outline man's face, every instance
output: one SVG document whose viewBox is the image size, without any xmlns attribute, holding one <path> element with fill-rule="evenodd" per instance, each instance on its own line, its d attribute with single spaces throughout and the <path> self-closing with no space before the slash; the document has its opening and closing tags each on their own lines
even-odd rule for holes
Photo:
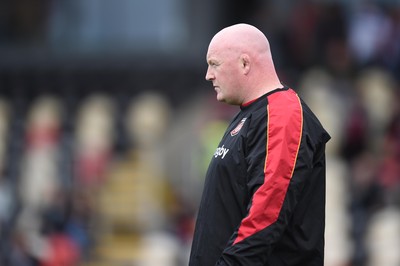
<svg viewBox="0 0 400 266">
<path fill-rule="evenodd" d="M 239 80 L 240 76 L 239 69 L 239 61 L 234 52 L 226 49 L 221 49 L 216 45 L 210 45 L 207 55 L 207 59 L 208 67 L 206 75 L 206 80 L 211 81 L 215 90 L 217 94 L 217 100 L 221 102 L 225 102 L 231 104 L 237 105 L 241 104 L 239 95 L 240 93 L 240 86 Z"/>
</svg>

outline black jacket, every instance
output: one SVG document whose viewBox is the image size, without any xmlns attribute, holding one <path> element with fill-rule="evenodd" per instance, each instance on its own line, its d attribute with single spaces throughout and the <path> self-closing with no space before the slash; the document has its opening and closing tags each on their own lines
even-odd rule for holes
<svg viewBox="0 0 400 266">
<path fill-rule="evenodd" d="M 231 122 L 213 156 L 206 176 L 202 198 L 196 224 L 189 265 L 194 266 L 234 265 L 257 266 L 304 265 L 311 266 L 324 264 L 325 191 L 325 144 L 330 138 L 316 117 L 292 89 L 284 88 L 275 90 L 242 107 L 240 111 Z"/>
</svg>

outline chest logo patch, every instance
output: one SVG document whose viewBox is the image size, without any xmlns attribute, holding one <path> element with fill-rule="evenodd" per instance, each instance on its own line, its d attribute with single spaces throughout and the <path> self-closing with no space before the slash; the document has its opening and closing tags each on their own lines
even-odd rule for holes
<svg viewBox="0 0 400 266">
<path fill-rule="evenodd" d="M 237 135 L 243 126 L 247 118 L 243 118 L 240 122 L 236 127 L 236 128 L 231 131 L 230 134 L 232 136 L 233 136 Z"/>
</svg>

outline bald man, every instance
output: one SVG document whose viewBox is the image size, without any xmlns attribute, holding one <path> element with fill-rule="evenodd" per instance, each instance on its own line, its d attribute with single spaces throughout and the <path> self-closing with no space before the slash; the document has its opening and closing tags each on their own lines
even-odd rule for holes
<svg viewBox="0 0 400 266">
<path fill-rule="evenodd" d="M 206 79 L 212 82 L 218 101 L 241 107 L 239 113 L 234 117 L 212 157 L 206 176 L 202 198 L 198 214 L 190 258 L 189 266 L 234 265 L 257 266 L 304 265 L 308 266 L 323 265 L 324 257 L 325 197 L 325 145 L 330 137 L 313 113 L 292 89 L 282 85 L 275 70 L 268 40 L 262 32 L 253 26 L 245 24 L 238 24 L 223 29 L 214 36 L 210 42 L 206 59 L 208 64 Z"/>
</svg>

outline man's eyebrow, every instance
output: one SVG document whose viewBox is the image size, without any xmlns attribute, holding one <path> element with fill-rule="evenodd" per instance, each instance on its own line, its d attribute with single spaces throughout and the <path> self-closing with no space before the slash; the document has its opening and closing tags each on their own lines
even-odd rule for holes
<svg viewBox="0 0 400 266">
<path fill-rule="evenodd" d="M 211 58 L 209 59 L 207 59 L 207 63 L 210 64 L 217 64 L 217 61 L 215 59 Z"/>
</svg>

